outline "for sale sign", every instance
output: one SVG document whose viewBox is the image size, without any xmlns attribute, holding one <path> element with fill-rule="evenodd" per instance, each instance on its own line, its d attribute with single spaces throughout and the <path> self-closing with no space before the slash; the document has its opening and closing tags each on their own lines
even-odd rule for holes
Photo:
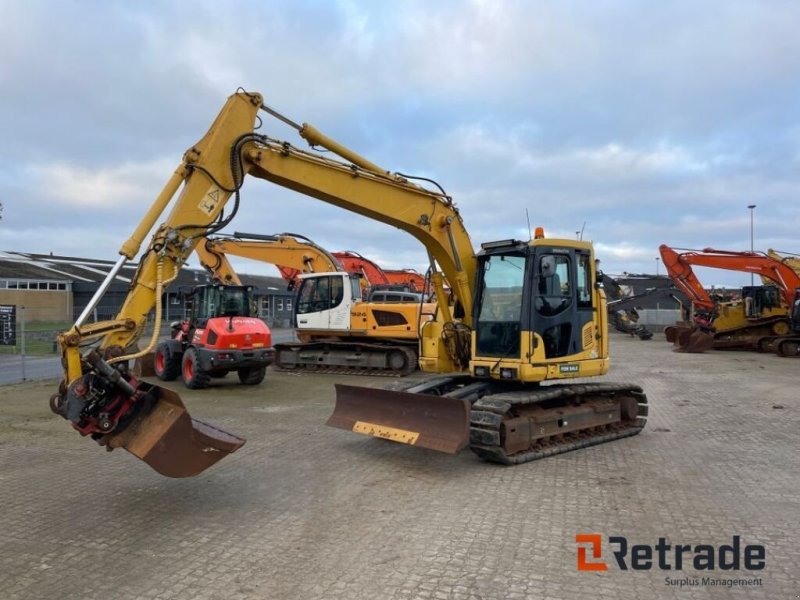
<svg viewBox="0 0 800 600">
<path fill-rule="evenodd" d="M 16 305 L 0 305 L 0 345 L 16 346 Z"/>
</svg>

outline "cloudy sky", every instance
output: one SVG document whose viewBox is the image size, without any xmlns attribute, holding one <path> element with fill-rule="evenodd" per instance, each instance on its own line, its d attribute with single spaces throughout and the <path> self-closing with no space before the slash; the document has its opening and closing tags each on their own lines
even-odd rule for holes
<svg viewBox="0 0 800 600">
<path fill-rule="evenodd" d="M 435 178 L 456 200 L 474 242 L 527 236 L 525 212 L 551 236 L 573 237 L 579 229 L 594 243 L 607 273 L 656 271 L 659 244 L 748 250 L 750 241 L 750 204 L 755 204 L 755 248 L 800 251 L 800 4 L 795 1 L 644 2 L 624 1 L 571 2 L 478 0 L 458 2 L 252 1 L 133 2 L 0 0 L 0 201 L 4 206 L 0 228 L 0 249 L 112 259 L 188 148 L 203 135 L 223 103 L 239 86 L 265 94 L 266 102 L 296 121 L 307 121 L 385 168 Z M 229 230 L 302 233 L 331 250 L 355 250 L 393 268 L 425 268 L 425 250 L 408 234 L 252 178 L 243 189 L 243 208 Z M 302 145 L 292 130 L 268 119 L 261 131 Z M 744 284 L 750 277 L 716 271 L 704 277 L 704 283 Z M 273 273 L 271 269 L 248 263 L 243 271 Z"/>
</svg>

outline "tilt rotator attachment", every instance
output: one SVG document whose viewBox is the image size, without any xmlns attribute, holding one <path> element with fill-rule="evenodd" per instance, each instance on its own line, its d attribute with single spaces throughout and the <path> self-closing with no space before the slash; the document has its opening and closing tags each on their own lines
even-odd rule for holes
<svg viewBox="0 0 800 600">
<path fill-rule="evenodd" d="M 72 423 L 73 427 L 83 435 L 87 435 L 108 449 L 123 448 L 146 463 L 157 472 L 168 477 L 181 478 L 197 475 L 243 445 L 245 440 L 191 417 L 177 393 L 139 380 L 108 364 L 94 349 L 83 358 L 87 367 L 84 374 L 51 398 L 51 410 Z"/>
</svg>

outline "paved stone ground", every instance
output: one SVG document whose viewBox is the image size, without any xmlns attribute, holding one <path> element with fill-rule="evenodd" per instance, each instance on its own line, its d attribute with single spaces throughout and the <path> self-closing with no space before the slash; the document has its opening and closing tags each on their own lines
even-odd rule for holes
<svg viewBox="0 0 800 600">
<path fill-rule="evenodd" d="M 644 341 L 613 335 L 613 380 L 641 382 L 651 402 L 649 427 L 639 436 L 517 467 L 484 464 L 468 452 L 453 457 L 362 437 L 322 426 L 332 408 L 334 377 L 271 373 L 260 388 L 240 388 L 229 378 L 213 388 L 193 393 L 175 385 L 194 414 L 248 438 L 246 447 L 195 479 L 171 480 L 159 476 L 121 450 L 110 454 L 79 436 L 45 408 L 53 383 L 0 386 L 0 599 L 326 599 L 705 598 L 796 598 L 800 591 L 796 573 L 800 558 L 800 471 L 796 452 L 800 443 L 797 361 L 747 353 L 673 354 L 665 341 Z M 766 544 L 767 563 L 761 588 L 669 587 L 664 581 L 676 571 L 622 572 L 613 565 L 604 573 L 576 572 L 576 532 L 627 536 L 631 543 L 655 543 L 660 535 L 672 543 L 725 543 L 738 533 L 745 543 Z M 348 383 L 381 385 L 386 379 L 348 378 Z M 682 576 L 703 575 L 689 568 Z"/>
</svg>

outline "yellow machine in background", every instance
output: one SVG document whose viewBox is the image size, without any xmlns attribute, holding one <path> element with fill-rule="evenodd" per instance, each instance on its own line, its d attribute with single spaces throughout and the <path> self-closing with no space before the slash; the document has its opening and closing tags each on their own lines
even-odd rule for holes
<svg viewBox="0 0 800 600">
<path fill-rule="evenodd" d="M 767 254 L 769 257 L 783 263 L 792 269 L 800 276 L 800 255 L 798 255 L 786 252 L 780 252 L 772 249 L 768 249 Z M 772 284 L 771 280 L 762 277 L 762 280 L 766 286 Z"/>
<path fill-rule="evenodd" d="M 201 239 L 195 249 L 202 266 L 208 270 L 214 278 L 224 283 L 236 283 L 241 282 L 226 255 L 236 256 L 275 265 L 290 286 L 295 284 L 292 277 L 296 273 L 318 273 L 343 271 L 342 265 L 334 255 L 305 237 L 295 234 L 284 233 L 272 235 L 249 234 L 237 232 L 230 236 Z"/>
<path fill-rule="evenodd" d="M 437 307 L 435 317 L 420 326 L 419 365 L 424 372 L 446 375 L 417 383 L 401 391 L 337 385 L 337 406 L 328 424 L 366 434 L 454 453 L 468 444 L 481 457 L 510 465 L 636 434 L 642 429 L 647 412 L 646 399 L 639 386 L 606 382 L 539 386 L 541 382 L 599 375 L 608 371 L 606 305 L 590 243 L 538 237 L 530 242 L 511 239 L 485 243 L 477 256 L 456 205 L 437 183 L 434 190 L 413 183 L 414 178 L 384 170 L 305 124 L 301 126 L 264 105 L 262 95 L 241 91 L 231 96 L 204 137 L 186 155 L 130 239 L 121 247 L 122 258 L 73 328 L 59 338 L 66 368 L 63 382 L 50 405 L 82 433 L 109 447 L 124 447 L 161 472 L 173 476 L 193 475 L 235 448 L 232 436 L 190 420 L 183 407 L 162 389 L 137 379 L 125 369 L 126 362 L 151 350 L 158 333 L 144 351 L 135 350 L 149 312 L 160 305 L 161 292 L 202 239 L 221 231 L 235 217 L 247 174 L 401 229 L 417 238 L 428 252 Z M 168 218 L 156 231 L 141 260 L 123 308 L 115 321 L 85 325 L 86 316 L 123 263 L 137 254 L 142 241 L 182 184 L 183 188 Z M 347 162 L 299 149 L 253 130 L 262 110 L 296 129 L 309 144 L 325 148 Z M 98 350 L 83 354 L 81 350 L 89 338 L 101 338 Z M 236 200 L 226 217 L 222 210 L 232 195 Z"/>
<path fill-rule="evenodd" d="M 237 234 L 233 237 L 207 239 L 195 248 L 201 262 L 217 280 L 234 283 L 240 281 L 227 257 L 236 256 L 279 266 L 282 272 L 303 271 L 297 289 L 295 326 L 298 343 L 275 344 L 275 363 L 279 368 L 330 373 L 407 375 L 417 368 L 418 331 L 422 322 L 430 319 L 435 311 L 435 304 L 425 302 L 422 294 L 412 293 L 380 294 L 408 298 L 407 302 L 372 302 L 370 297 L 362 298 L 362 278 L 345 272 L 335 256 L 304 237 L 285 234 L 273 236 Z"/>
</svg>

